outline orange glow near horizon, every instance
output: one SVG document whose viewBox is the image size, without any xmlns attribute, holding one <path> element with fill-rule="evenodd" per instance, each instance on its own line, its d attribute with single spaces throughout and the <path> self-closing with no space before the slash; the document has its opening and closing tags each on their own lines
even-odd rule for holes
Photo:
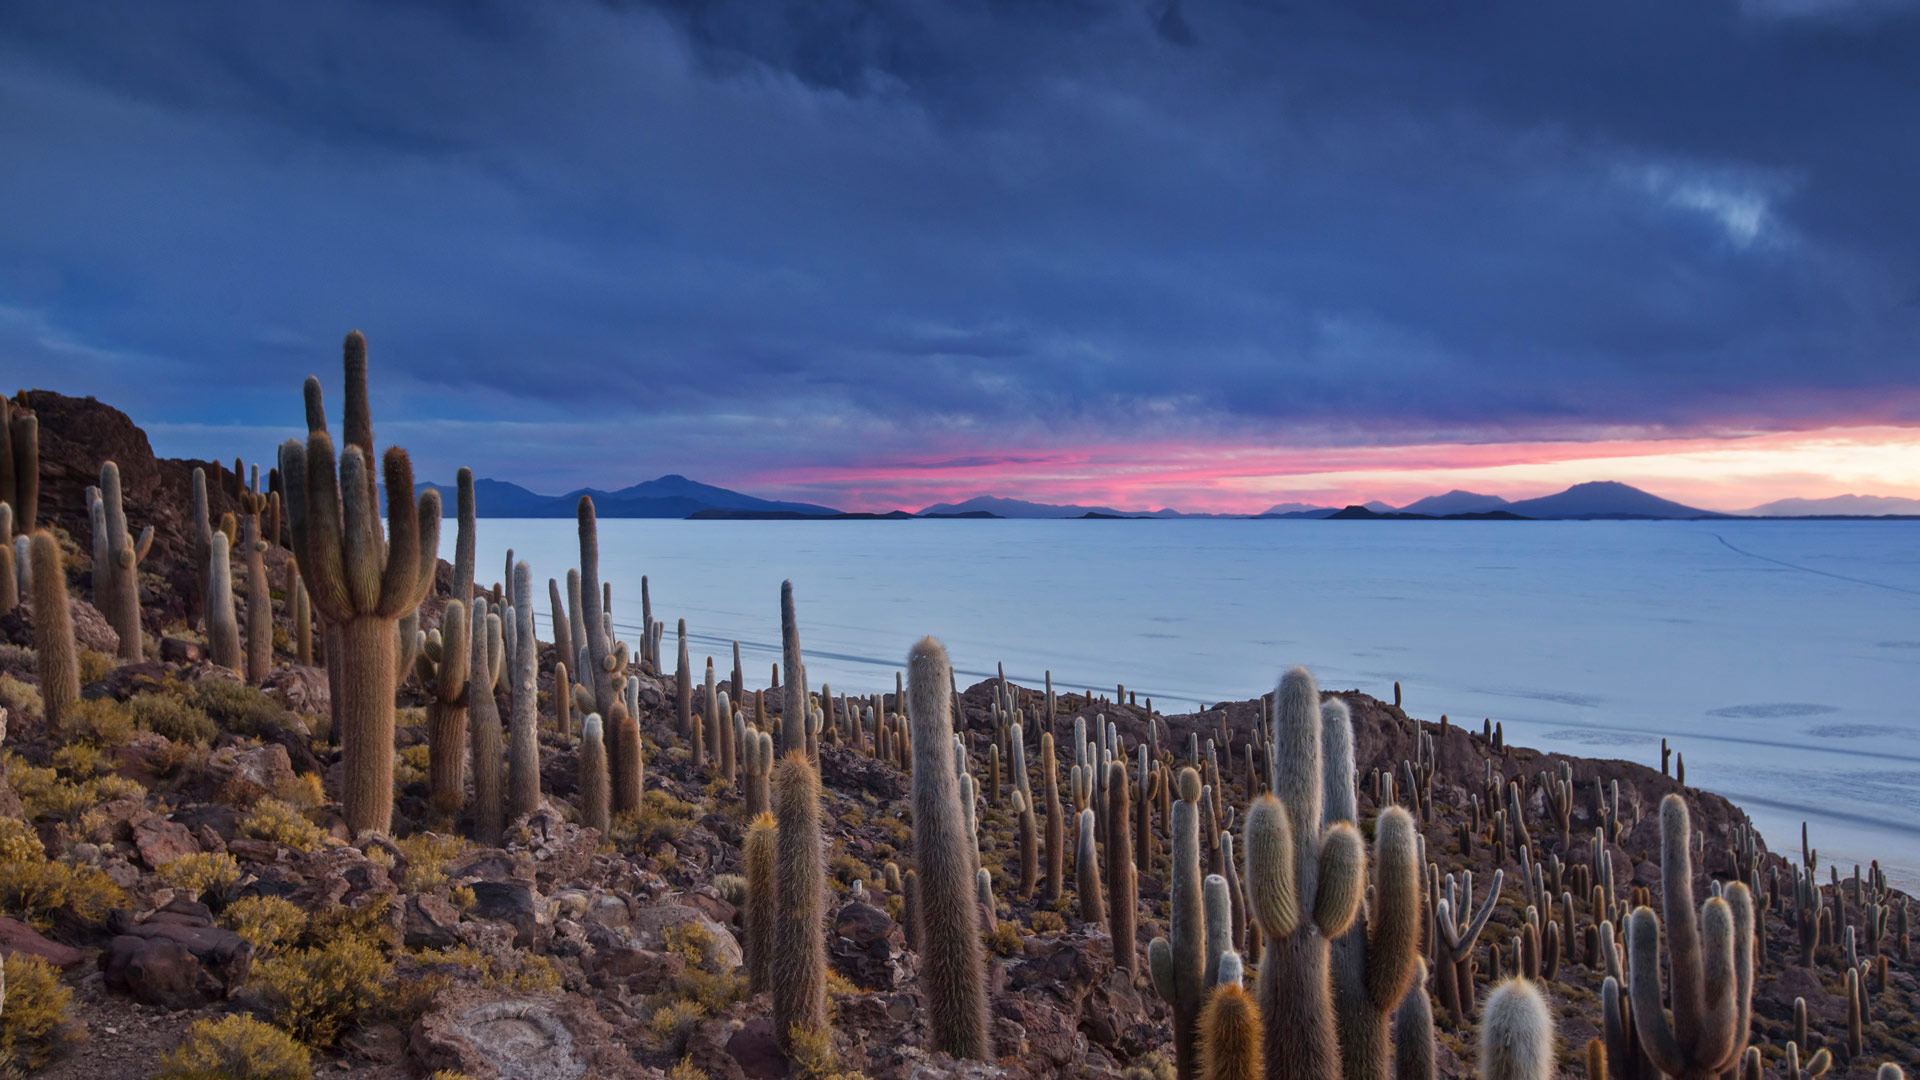
<svg viewBox="0 0 1920 1080">
<path fill-rule="evenodd" d="M 986 495 L 1144 511 L 1166 507 L 1195 512 L 1256 513 L 1283 501 L 1339 506 L 1377 499 L 1397 506 L 1457 488 L 1516 500 L 1550 494 L 1582 481 L 1615 480 L 1703 510 L 1738 511 L 1783 498 L 1821 498 L 1849 493 L 1920 498 L 1920 428 L 1865 426 L 1712 438 L 1329 447 L 1134 443 L 773 470 L 741 478 L 763 496 L 829 502 L 850 510 L 903 510 Z"/>
</svg>

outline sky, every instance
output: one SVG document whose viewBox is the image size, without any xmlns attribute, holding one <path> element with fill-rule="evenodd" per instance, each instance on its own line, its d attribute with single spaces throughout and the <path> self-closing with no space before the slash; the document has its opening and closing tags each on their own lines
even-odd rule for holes
<svg viewBox="0 0 1920 1080">
<path fill-rule="evenodd" d="M 419 477 L 446 480 L 461 465 L 547 493 L 680 474 L 766 496 L 878 511 L 986 494 L 1142 508 L 1256 512 L 1275 502 L 1402 502 L 1455 487 L 1521 498 L 1608 478 L 1712 510 L 1852 492 L 1920 496 L 1920 2 L 1905 0 L 1631 0 L 1586 6 L 1523 0 L 1116 0 L 746 0 L 253 3 L 108 2 L 0 5 L 0 382 L 95 395 L 130 412 L 163 454 L 270 461 L 275 443 L 302 428 L 300 380 L 317 373 L 338 402 L 340 339 L 355 327 L 370 339 L 377 437 L 409 448 Z"/>
</svg>

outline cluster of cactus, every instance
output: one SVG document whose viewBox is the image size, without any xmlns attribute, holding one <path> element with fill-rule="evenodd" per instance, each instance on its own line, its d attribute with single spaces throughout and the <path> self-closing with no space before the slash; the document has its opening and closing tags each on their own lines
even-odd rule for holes
<svg viewBox="0 0 1920 1080">
<path fill-rule="evenodd" d="M 0 400 L 0 502 L 10 506 L 13 526 L 22 535 L 32 535 L 37 527 L 39 492 L 39 450 L 37 417 L 19 402 Z"/>
<path fill-rule="evenodd" d="M 384 457 L 388 528 L 383 529 L 377 500 L 364 338 L 356 331 L 347 337 L 344 349 L 347 378 L 346 451 L 337 458 L 325 421 L 318 379 L 309 378 L 306 388 L 310 431 L 306 444 L 290 439 L 280 447 L 280 470 L 287 486 L 295 556 L 317 612 L 338 631 L 338 649 L 329 641 L 328 666 L 339 671 L 334 705 L 345 759 L 343 800 L 347 827 L 352 834 L 384 834 L 392 825 L 396 628 L 399 618 L 416 608 L 434 581 L 441 513 L 439 494 L 430 488 L 416 501 L 410 464 L 405 451 L 390 447 Z"/>
<path fill-rule="evenodd" d="M 1206 984 L 1208 930 L 1205 914 L 1199 850 L 1199 803 L 1202 793 L 1199 775 L 1192 767 L 1181 769 L 1177 782 L 1179 799 L 1174 803 L 1170 820 L 1172 872 L 1169 894 L 1169 931 L 1167 937 L 1157 937 L 1149 944 L 1148 965 L 1154 987 L 1172 1009 L 1176 1072 L 1182 1080 L 1198 1075 L 1198 1021 L 1208 988 Z M 1248 850 L 1250 875 L 1254 856 L 1250 831 Z M 1255 828 L 1255 816 L 1249 813 L 1248 829 Z"/>
<path fill-rule="evenodd" d="M 136 541 L 130 532 L 124 507 L 121 474 L 116 463 L 107 460 L 101 467 L 99 488 L 88 490 L 90 518 L 93 535 L 93 603 L 105 616 L 119 638 L 117 658 L 137 664 L 144 656 L 137 568 L 149 552 L 154 536 L 153 526 L 147 526 Z"/>
<path fill-rule="evenodd" d="M 415 651 L 415 677 L 428 695 L 426 710 L 429 763 L 428 774 L 430 803 L 437 812 L 450 815 L 458 811 L 464 800 L 470 653 L 469 642 L 469 604 L 454 598 L 444 608 L 440 629 L 421 634 L 422 641 Z M 487 629 L 484 619 L 477 629 L 484 638 Z"/>
<path fill-rule="evenodd" d="M 473 827 L 475 840 L 488 847 L 501 845 L 506 821 L 506 800 L 501 722 L 495 692 L 504 654 L 504 643 L 496 650 L 491 643 L 501 639 L 501 616 L 489 612 L 487 598 L 477 596 L 471 604 L 473 627 L 470 637 L 467 694 L 470 756 L 473 764 Z"/>
</svg>

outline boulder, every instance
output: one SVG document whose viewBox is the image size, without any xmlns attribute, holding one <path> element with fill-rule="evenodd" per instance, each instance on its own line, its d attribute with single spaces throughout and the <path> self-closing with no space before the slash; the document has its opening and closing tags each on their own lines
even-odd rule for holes
<svg viewBox="0 0 1920 1080">
<path fill-rule="evenodd" d="M 191 830 L 184 825 L 169 820 L 153 817 L 135 822 L 132 826 L 132 839 L 142 863 L 150 869 L 157 870 L 183 856 L 198 853 L 201 849 Z"/>
<path fill-rule="evenodd" d="M 739 943 L 731 932 L 697 909 L 669 901 L 642 906 L 636 911 L 631 930 L 642 947 L 663 951 L 667 949 L 667 930 L 678 926 L 693 925 L 705 930 L 713 940 L 713 958 L 723 971 L 730 971 L 745 963 Z"/>
<path fill-rule="evenodd" d="M 113 938 L 100 960 L 107 987 L 128 993 L 142 1003 L 170 1009 L 197 1008 L 232 996 L 243 985 L 251 968 L 252 947 L 243 937 L 213 925 L 206 908 L 196 903 L 178 900 Z"/>
<path fill-rule="evenodd" d="M 207 761 L 205 775 L 225 802 L 242 804 L 274 795 L 282 784 L 293 780 L 296 776 L 286 749 L 277 743 L 248 749 L 237 746 L 227 746 L 214 751 Z"/>
<path fill-rule="evenodd" d="M 829 949 L 829 958 L 833 968 L 863 990 L 892 990 L 898 988 L 907 978 L 901 964 L 904 951 L 904 937 L 900 927 L 884 912 L 866 903 L 855 901 L 841 907 L 833 921 L 834 934 Z"/>
<path fill-rule="evenodd" d="M 260 687 L 264 692 L 289 711 L 314 716 L 327 715 L 330 711 L 330 688 L 324 668 L 290 665 L 275 668 Z"/>
<path fill-rule="evenodd" d="M 11 918 L 0 917 L 0 953 L 16 955 L 37 956 L 63 970 L 72 968 L 81 963 L 85 956 L 78 950 L 49 940 L 27 925 Z"/>
<path fill-rule="evenodd" d="M 542 900 L 529 885 L 518 882 L 477 881 L 469 885 L 476 899 L 467 912 L 473 919 L 500 921 L 514 927 L 514 945 L 519 948 L 533 948 L 549 921 L 544 916 Z"/>
<path fill-rule="evenodd" d="M 404 943 L 407 948 L 422 949 L 426 948 L 443 949 L 459 943 L 458 930 L 461 917 L 460 911 L 444 898 L 429 893 L 408 896 L 405 908 L 403 928 Z"/>
<path fill-rule="evenodd" d="M 421 1072 L 451 1070 L 476 1080 L 568 1080 L 589 1077 L 605 1080 L 636 1080 L 647 1075 L 615 1040 L 613 1028 L 598 1017 L 589 1001 L 576 995 L 534 994 L 498 989 L 459 988 L 441 992 L 431 1009 L 412 1026 L 408 1052 Z"/>
</svg>

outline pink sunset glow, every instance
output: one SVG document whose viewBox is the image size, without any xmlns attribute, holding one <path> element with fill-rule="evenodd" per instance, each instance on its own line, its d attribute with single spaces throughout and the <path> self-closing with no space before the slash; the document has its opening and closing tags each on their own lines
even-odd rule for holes
<svg viewBox="0 0 1920 1080">
<path fill-rule="evenodd" d="M 1144 511 L 1167 507 L 1194 512 L 1256 513 L 1283 501 L 1341 506 L 1375 499 L 1397 505 L 1457 488 L 1516 499 L 1545 495 L 1585 481 L 1616 480 L 1698 508 L 1733 512 L 1785 497 L 1820 498 L 1854 492 L 1920 498 L 1920 428 L 1863 426 L 1711 438 L 1325 447 L 1178 443 L 1117 443 L 787 467 L 743 474 L 737 483 L 763 496 L 824 502 L 855 511 L 909 510 L 986 495 Z"/>
</svg>

